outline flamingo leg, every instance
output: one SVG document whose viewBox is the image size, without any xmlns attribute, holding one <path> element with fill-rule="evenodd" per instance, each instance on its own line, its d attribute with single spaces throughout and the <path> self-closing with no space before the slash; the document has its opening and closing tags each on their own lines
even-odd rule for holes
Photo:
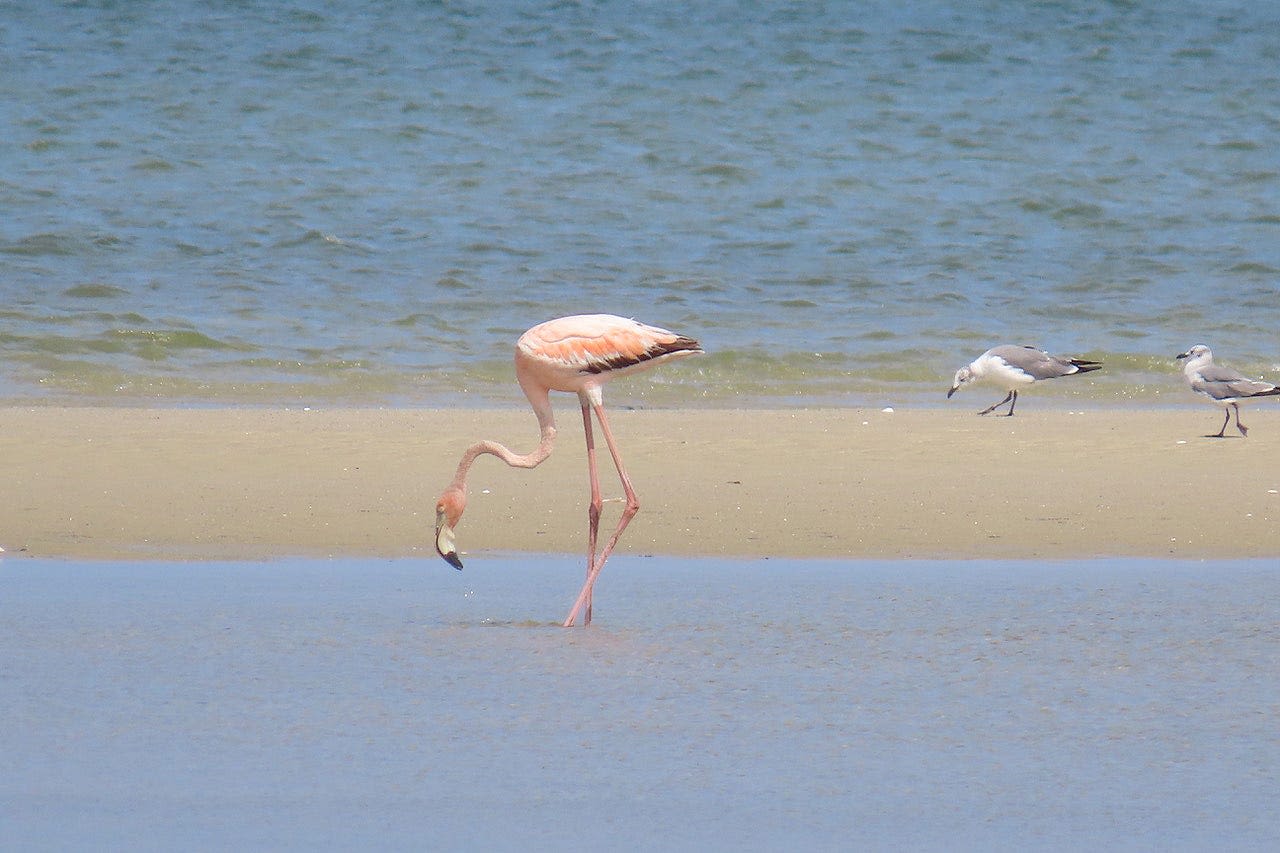
<svg viewBox="0 0 1280 853">
<path fill-rule="evenodd" d="M 589 519 L 588 548 L 585 577 L 590 581 L 597 551 L 599 520 L 601 516 L 603 502 L 599 482 L 596 458 L 596 452 L 589 404 L 584 400 L 581 405 L 587 454 L 591 496 L 588 512 Z M 585 602 L 584 625 L 590 624 L 592 612 L 592 602 L 591 593 L 589 589 Z"/>
<path fill-rule="evenodd" d="M 623 463 L 603 409 L 603 404 L 593 403 L 593 407 L 616 468 L 624 491 L 626 503 L 616 528 L 604 547 L 595 558 L 585 583 L 569 614 L 563 623 L 563 627 L 571 627 L 584 606 L 588 607 L 587 614 L 584 618 L 584 625 L 589 624 L 589 605 L 594 583 L 605 563 L 630 521 L 639 510 L 639 503 Z M 589 461 L 593 472 L 595 464 Z"/>
</svg>

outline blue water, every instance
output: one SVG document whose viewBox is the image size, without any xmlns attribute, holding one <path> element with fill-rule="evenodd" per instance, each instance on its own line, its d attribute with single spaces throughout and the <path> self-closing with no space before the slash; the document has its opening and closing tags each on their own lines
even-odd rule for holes
<svg viewBox="0 0 1280 853">
<path fill-rule="evenodd" d="M 938 401 L 955 368 L 996 342 L 1030 343 L 1106 361 L 1109 368 L 1074 385 L 1071 393 L 1122 401 L 1185 400 L 1171 356 L 1200 341 L 1247 373 L 1280 372 L 1274 329 L 1280 328 L 1280 170 L 1273 144 L 1280 120 L 1280 5 L 1214 0 L 1139 2 L 590 3 L 181 2 L 0 3 L 0 210 L 0 396 L 78 401 L 275 402 L 284 399 L 443 404 L 518 401 L 510 375 L 510 344 L 525 327 L 556 315 L 597 310 L 635 316 L 700 338 L 711 354 L 633 382 L 626 394 L 642 404 Z"/>
<path fill-rule="evenodd" d="M 540 849 L 581 843 L 605 849 L 1271 849 L 1278 834 L 1280 596 L 1276 565 L 1262 561 L 1095 560 L 1070 562 L 760 561 L 615 557 L 601 577 L 591 629 L 557 628 L 581 580 L 576 558 L 514 555 L 473 559 L 461 574 L 428 560 L 361 560 L 175 564 L 52 561 L 9 556 L 0 562 L 0 755 L 0 845 L 7 849 Z"/>
</svg>

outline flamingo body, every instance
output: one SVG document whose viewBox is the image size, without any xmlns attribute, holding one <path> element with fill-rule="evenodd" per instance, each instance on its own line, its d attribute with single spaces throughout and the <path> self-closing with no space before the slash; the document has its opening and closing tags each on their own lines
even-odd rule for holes
<svg viewBox="0 0 1280 853">
<path fill-rule="evenodd" d="M 557 434 L 548 392 L 552 391 L 575 393 L 579 398 L 583 419 L 591 490 L 586 581 L 563 626 L 572 626 L 582 612 L 584 626 L 591 621 L 591 593 L 596 578 L 639 505 L 608 423 L 602 400 L 602 385 L 614 377 L 649 369 L 659 364 L 703 352 L 697 340 L 612 314 L 566 316 L 534 326 L 518 338 L 515 349 L 515 374 L 535 413 L 540 427 L 540 445 L 528 454 L 517 454 L 495 441 L 480 441 L 465 450 L 454 478 L 437 502 L 436 547 L 439 554 L 454 567 L 462 568 L 453 533 L 466 506 L 466 478 L 471 465 L 482 454 L 496 455 L 511 467 L 534 468 L 550 455 Z M 602 505 L 592 424 L 594 411 L 622 484 L 626 503 L 617 527 L 603 549 L 598 549 L 598 529 Z"/>
<path fill-rule="evenodd" d="M 597 314 L 565 317 L 545 322 L 526 331 L 517 341 L 515 359 L 517 377 L 523 387 L 529 382 L 544 389 L 574 393 L 582 393 L 601 386 L 612 378 L 649 369 L 659 363 L 702 352 L 696 341 L 663 329 L 613 315 Z"/>
</svg>

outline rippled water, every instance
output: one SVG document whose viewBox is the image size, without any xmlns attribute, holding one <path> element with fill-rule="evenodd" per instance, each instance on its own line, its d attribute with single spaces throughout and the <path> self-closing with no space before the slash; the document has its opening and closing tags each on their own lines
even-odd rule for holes
<svg viewBox="0 0 1280 853">
<path fill-rule="evenodd" d="M 636 383 L 631 395 L 663 403 L 734 400 L 862 402 L 938 394 L 956 367 L 997 341 L 1032 343 L 1109 363 L 1072 392 L 1126 400 L 1183 399 L 1171 355 L 1203 340 L 1234 366 L 1257 373 L 1280 370 L 1274 329 L 1280 328 L 1280 170 L 1272 143 L 1280 126 L 1280 6 L 1238 2 L 1119 2 L 574 4 L 195 3 L 0 4 L 4 144 L 0 153 L 0 393 L 10 397 L 254 401 L 287 398 L 427 402 L 513 400 L 509 346 L 523 328 L 558 314 L 609 310 L 696 335 L 711 354 Z"/>
<path fill-rule="evenodd" d="M 5 715 L 0 731 L 0 845 L 10 849 L 538 849 L 581 843 L 606 849 L 1271 849 L 1276 837 L 1280 636 L 1275 565 L 1259 561 L 883 562 L 613 558 L 597 587 L 595 624 L 588 630 L 556 628 L 582 578 L 576 558 L 510 555 L 472 560 L 461 574 L 435 561 L 289 561 L 264 564 L 79 563 L 7 558 L 0 564 L 0 673 Z"/>
</svg>

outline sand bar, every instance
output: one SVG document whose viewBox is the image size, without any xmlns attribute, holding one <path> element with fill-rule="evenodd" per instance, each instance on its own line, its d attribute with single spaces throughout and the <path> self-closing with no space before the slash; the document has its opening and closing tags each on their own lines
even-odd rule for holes
<svg viewBox="0 0 1280 853">
<path fill-rule="evenodd" d="M 632 554 L 879 558 L 1272 557 L 1280 554 L 1280 407 L 1257 406 L 1245 412 L 1250 438 L 1207 439 L 1221 419 L 1210 407 L 1169 410 L 1067 410 L 1027 406 L 1013 418 L 976 417 L 970 407 L 933 410 L 617 411 L 612 421 L 643 506 L 619 549 Z M 525 410 L 320 409 L 0 408 L 0 454 L 5 472 L 0 498 L 0 543 L 11 560 L 25 555 L 84 558 L 253 559 L 297 555 L 433 556 L 434 503 L 465 447 L 476 437 L 494 438 L 525 452 L 537 442 L 536 424 Z M 469 507 L 457 533 L 464 554 L 522 551 L 569 553 L 583 549 L 588 491 L 580 419 L 574 403 L 559 404 L 560 438 L 555 454 L 536 471 L 515 470 L 484 456 L 472 471 Z M 621 495 L 615 476 L 606 468 L 601 475 L 607 495 Z M 605 525 L 611 525 L 621 505 L 605 506 Z"/>
</svg>

